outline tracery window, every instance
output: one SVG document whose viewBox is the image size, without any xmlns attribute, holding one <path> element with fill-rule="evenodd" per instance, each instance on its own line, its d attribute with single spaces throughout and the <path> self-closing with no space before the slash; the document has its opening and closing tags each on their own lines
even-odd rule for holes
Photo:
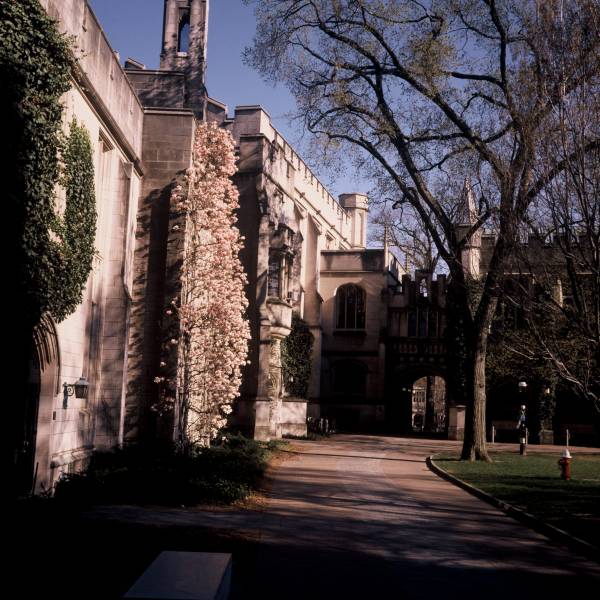
<svg viewBox="0 0 600 600">
<path fill-rule="evenodd" d="M 270 255 L 268 269 L 268 297 L 280 298 L 282 292 L 281 279 L 281 262 L 279 257 L 275 253 Z"/>
<path fill-rule="evenodd" d="M 364 329 L 366 316 L 366 294 L 362 288 L 353 284 L 349 284 L 340 287 L 336 295 L 336 307 L 337 311 L 336 326 L 339 329 Z"/>
<path fill-rule="evenodd" d="M 418 313 L 418 337 L 427 337 L 428 309 L 424 308 L 419 308 Z"/>
<path fill-rule="evenodd" d="M 294 249 L 294 232 L 288 227 L 284 225 L 279 225 L 277 229 L 272 232 L 270 243 L 269 259 L 268 263 L 267 292 L 269 298 L 277 298 L 289 302 L 293 301 L 293 292 L 294 288 L 293 281 L 294 259 L 295 254 Z"/>
</svg>

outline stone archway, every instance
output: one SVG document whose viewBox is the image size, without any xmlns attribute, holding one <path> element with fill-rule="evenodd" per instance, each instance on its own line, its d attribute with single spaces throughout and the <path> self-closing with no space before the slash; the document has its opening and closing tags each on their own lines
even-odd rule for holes
<svg viewBox="0 0 600 600">
<path fill-rule="evenodd" d="M 15 463 L 18 481 L 18 491 L 22 494 L 34 493 L 47 489 L 51 485 L 50 468 L 50 446 L 53 415 L 54 399 L 60 392 L 60 355 L 57 331 L 54 322 L 50 316 L 44 315 L 34 331 L 34 349 L 30 363 L 28 383 L 24 397 L 19 404 L 19 435 L 15 450 Z"/>
<path fill-rule="evenodd" d="M 408 367 L 396 367 L 387 377 L 386 410 L 386 425 L 389 432 L 402 433 L 443 433 L 447 430 L 450 401 L 448 396 L 447 377 L 445 369 L 428 365 L 416 366 Z M 432 379 L 443 383 L 443 408 L 439 407 L 440 400 L 428 396 L 432 391 L 427 388 Z M 438 431 L 440 421 L 443 421 L 443 431 Z M 423 382 L 417 390 L 417 382 Z M 438 413 L 443 409 L 443 417 Z M 416 418 L 419 414 L 422 422 Z M 418 397 L 422 393 L 422 398 Z"/>
<path fill-rule="evenodd" d="M 427 374 L 414 381 L 412 387 L 412 409 L 413 431 L 430 434 L 437 434 L 444 433 L 447 428 L 447 387 L 445 378 L 438 374 Z"/>
</svg>

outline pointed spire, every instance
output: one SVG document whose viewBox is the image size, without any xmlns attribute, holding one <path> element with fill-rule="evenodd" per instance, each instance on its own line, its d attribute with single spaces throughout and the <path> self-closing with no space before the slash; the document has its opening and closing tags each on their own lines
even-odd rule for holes
<svg viewBox="0 0 600 600">
<path fill-rule="evenodd" d="M 455 222 L 455 226 L 458 240 L 463 240 L 467 235 L 469 238 L 461 251 L 461 261 L 466 274 L 469 278 L 478 279 L 480 275 L 480 268 L 482 237 L 482 232 L 480 228 L 476 232 L 472 233 L 471 228 L 477 222 L 478 216 L 475 198 L 470 178 L 466 177 L 461 198 L 458 204 Z"/>
<path fill-rule="evenodd" d="M 384 258 L 384 266 L 386 269 L 389 265 L 389 227 L 388 223 L 385 223 L 384 226 L 383 244 Z"/>
<path fill-rule="evenodd" d="M 470 178 L 466 177 L 461 196 L 461 198 L 457 207 L 456 219 L 455 220 L 456 225 L 471 225 L 475 223 L 478 217 L 477 207 L 476 205 L 475 196 Z"/>
<path fill-rule="evenodd" d="M 554 286 L 553 287 L 553 299 L 556 304 L 562 308 L 564 303 L 564 299 L 563 292 L 562 282 L 560 278 L 557 278 Z"/>
</svg>

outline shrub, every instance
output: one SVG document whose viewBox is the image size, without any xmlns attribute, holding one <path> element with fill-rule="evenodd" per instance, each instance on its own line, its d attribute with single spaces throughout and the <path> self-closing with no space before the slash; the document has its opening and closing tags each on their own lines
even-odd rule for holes
<svg viewBox="0 0 600 600">
<path fill-rule="evenodd" d="M 281 444 L 277 442 L 262 443 L 239 436 L 229 436 L 220 444 L 205 448 L 194 448 L 190 454 L 176 453 L 172 447 L 158 446 L 136 446 L 94 455 L 87 470 L 81 474 L 63 476 L 56 486 L 55 497 L 60 500 L 76 503 L 117 503 L 183 505 L 203 503 L 230 503 L 244 499 L 259 486 L 270 456 Z"/>
</svg>

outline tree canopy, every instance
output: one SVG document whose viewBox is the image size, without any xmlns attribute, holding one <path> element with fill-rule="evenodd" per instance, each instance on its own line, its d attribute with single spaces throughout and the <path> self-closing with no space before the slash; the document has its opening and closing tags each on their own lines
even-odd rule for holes
<svg viewBox="0 0 600 600">
<path fill-rule="evenodd" d="M 465 350 L 461 378 L 469 381 L 468 415 L 463 458 L 488 458 L 485 446 L 485 356 L 488 332 L 496 309 L 506 258 L 514 247 L 533 200 L 565 170 L 564 154 L 540 162 L 540 153 L 557 124 L 555 104 L 586 86 L 597 89 L 600 69 L 600 10 L 595 0 L 551 1 L 471 0 L 418 1 L 350 0 L 254 0 L 258 22 L 254 45 L 246 51 L 246 61 L 267 77 L 286 83 L 297 99 L 297 114 L 327 154 L 342 149 L 347 157 L 352 150 L 362 166 L 398 204 L 409 203 L 450 272 L 452 290 L 450 318 L 457 320 Z M 468 273 L 462 268 L 463 251 L 484 228 L 495 233 L 477 299 L 469 298 Z M 597 131 L 586 131 L 581 149 L 584 153 L 600 147 Z M 471 203 L 463 201 L 471 193 Z"/>
</svg>

